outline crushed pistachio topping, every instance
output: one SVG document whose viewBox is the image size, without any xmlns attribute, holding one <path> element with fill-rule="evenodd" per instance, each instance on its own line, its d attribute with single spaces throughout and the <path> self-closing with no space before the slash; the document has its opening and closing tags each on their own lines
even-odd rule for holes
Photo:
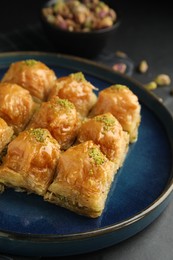
<svg viewBox="0 0 173 260">
<path fill-rule="evenodd" d="M 25 60 L 24 63 L 28 66 L 32 66 L 36 64 L 38 62 L 36 60 L 32 59 L 27 59 L 29 60 Z"/>
<path fill-rule="evenodd" d="M 97 122 L 100 122 L 104 124 L 104 129 L 105 131 L 109 130 L 109 128 L 113 126 L 115 123 L 115 119 L 116 118 L 112 117 L 106 115 L 102 115 L 100 116 L 96 116 L 95 119 Z"/>
<path fill-rule="evenodd" d="M 64 203 L 68 202 L 68 198 L 62 195 L 58 194 L 59 195 L 56 195 L 60 201 L 64 202 Z"/>
<path fill-rule="evenodd" d="M 37 142 L 44 142 L 47 135 L 45 135 L 45 130 L 41 128 L 37 128 L 35 129 L 31 129 L 29 130 L 30 134 L 34 137 Z"/>
<path fill-rule="evenodd" d="M 104 156 L 98 148 L 94 147 L 93 148 L 89 148 L 88 155 L 89 153 L 89 157 L 93 159 L 96 166 L 97 165 L 102 165 L 105 161 L 105 160 Z"/>
<path fill-rule="evenodd" d="M 112 89 L 114 90 L 115 89 L 119 90 L 124 89 L 128 89 L 128 87 L 124 85 L 118 84 L 114 84 L 116 85 L 112 85 L 111 88 Z"/>
<path fill-rule="evenodd" d="M 78 73 L 73 73 L 69 75 L 75 80 L 79 82 L 80 81 L 85 81 L 86 80 L 83 73 L 81 72 L 76 72 Z"/>
<path fill-rule="evenodd" d="M 72 103 L 67 99 L 57 99 L 57 103 L 63 107 L 69 109 L 73 109 L 74 108 L 74 104 Z"/>
</svg>

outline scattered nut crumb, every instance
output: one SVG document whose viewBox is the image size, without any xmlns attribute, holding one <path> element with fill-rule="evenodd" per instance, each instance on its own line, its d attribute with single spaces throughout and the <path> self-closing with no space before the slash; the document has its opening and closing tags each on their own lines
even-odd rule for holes
<svg viewBox="0 0 173 260">
<path fill-rule="evenodd" d="M 162 104 L 164 102 L 163 99 L 164 98 L 158 97 L 158 99 Z"/>
<path fill-rule="evenodd" d="M 126 58 L 127 56 L 127 54 L 121 51 L 116 51 L 115 54 L 117 57 Z"/>
<path fill-rule="evenodd" d="M 170 77 L 166 74 L 159 74 L 155 79 L 156 84 L 158 84 L 160 86 L 165 86 L 170 85 L 171 81 Z"/>
<path fill-rule="evenodd" d="M 112 68 L 114 71 L 117 71 L 121 73 L 125 73 L 127 66 L 125 63 L 117 63 L 113 65 Z"/>
<path fill-rule="evenodd" d="M 148 64 L 146 60 L 142 60 L 139 65 L 138 68 L 139 72 L 142 73 L 146 73 L 148 70 Z"/>
<path fill-rule="evenodd" d="M 157 88 L 157 83 L 154 81 L 153 81 L 149 82 L 149 83 L 144 85 L 145 88 L 149 90 L 152 90 Z"/>
</svg>

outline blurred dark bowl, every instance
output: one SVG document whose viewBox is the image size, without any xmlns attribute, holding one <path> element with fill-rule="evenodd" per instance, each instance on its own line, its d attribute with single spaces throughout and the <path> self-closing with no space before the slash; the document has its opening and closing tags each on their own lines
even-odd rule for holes
<svg viewBox="0 0 173 260">
<path fill-rule="evenodd" d="M 110 27 L 90 32 L 73 32 L 65 30 L 63 30 L 52 24 L 48 22 L 41 12 L 41 22 L 46 35 L 49 40 L 51 41 L 55 48 L 57 52 L 79 56 L 87 58 L 93 58 L 97 56 L 104 48 L 108 42 L 115 33 L 120 23 L 119 18 L 117 11 L 113 6 L 109 5 L 109 1 L 108 0 L 108 5 L 115 10 L 117 15 L 117 19 L 114 25 Z M 41 9 L 44 7 L 48 7 L 55 3 L 58 0 L 51 0 L 44 4 Z"/>
</svg>

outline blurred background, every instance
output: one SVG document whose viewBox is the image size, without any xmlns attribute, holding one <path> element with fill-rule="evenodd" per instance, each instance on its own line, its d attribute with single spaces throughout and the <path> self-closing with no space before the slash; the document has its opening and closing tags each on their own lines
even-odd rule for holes
<svg viewBox="0 0 173 260">
<path fill-rule="evenodd" d="M 173 22 L 172 9 L 168 0 L 159 2 L 147 1 L 137 1 L 133 0 L 129 1 L 123 0 L 107 0 L 106 3 L 113 6 L 117 10 L 120 20 L 120 24 L 110 40 L 98 57 L 93 59 L 94 60 L 105 64 L 111 67 L 120 61 L 125 63 L 127 67 L 126 74 L 130 75 L 144 84 L 146 84 L 159 74 L 164 73 L 168 74 L 173 81 L 173 71 L 172 69 L 173 63 L 172 59 L 173 55 Z M 5 0 L 1 0 L 0 34 L 0 52 L 13 51 L 36 51 L 57 52 L 56 47 L 50 42 L 42 28 L 40 20 L 40 8 L 48 1 L 42 0 L 26 0 L 24 1 L 20 0 L 10 1 L 10 3 Z M 146 60 L 149 67 L 147 73 L 139 73 L 138 66 L 142 60 Z M 116 53 L 121 51 L 126 54 L 126 58 L 124 59 L 117 57 Z M 165 88 L 164 90 L 164 94 L 161 88 L 154 91 L 164 98 Z M 166 93 L 170 91 L 169 87 Z"/>
</svg>

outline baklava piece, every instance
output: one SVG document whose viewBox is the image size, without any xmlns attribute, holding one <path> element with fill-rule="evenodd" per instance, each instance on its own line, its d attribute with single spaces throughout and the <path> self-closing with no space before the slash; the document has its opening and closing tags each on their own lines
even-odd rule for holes
<svg viewBox="0 0 173 260">
<path fill-rule="evenodd" d="M 83 123 L 80 128 L 77 140 L 81 143 L 84 142 L 88 140 L 93 140 L 94 143 L 100 146 L 100 148 L 103 154 L 105 154 L 107 158 L 117 164 L 117 168 L 121 167 L 124 160 L 128 150 L 129 144 L 129 135 L 127 132 L 123 131 L 122 127 L 118 120 L 110 113 L 104 113 L 106 114 L 99 115 L 92 118 L 90 118 L 83 122 Z"/>
<path fill-rule="evenodd" d="M 24 89 L 20 86 L 16 84 L 12 83 L 0 83 L 0 117 L 4 119 L 5 120 L 7 124 L 13 128 L 15 134 L 17 134 L 25 128 L 31 118 L 37 107 L 36 103 L 33 100 L 28 90 Z"/>
<path fill-rule="evenodd" d="M 63 99 L 67 99 L 72 102 L 75 106 L 81 117 L 86 117 L 93 106 L 96 102 L 97 98 L 96 94 L 94 92 L 96 89 L 90 82 L 86 80 L 82 72 L 76 72 L 78 73 L 73 73 L 67 76 L 58 78 L 56 81 L 56 84 L 52 89 L 49 96 L 49 99 L 55 96 L 58 96 Z"/>
<path fill-rule="evenodd" d="M 132 143 L 136 141 L 137 141 L 138 135 L 138 128 L 140 124 L 141 119 L 140 110 L 141 112 L 141 107 L 139 103 L 138 98 L 127 86 L 117 84 L 109 87 L 99 92 L 99 94 L 97 102 L 93 108 L 90 114 L 91 117 L 94 116 L 108 112 L 112 113 L 115 116 L 122 126 L 124 130 L 128 132 L 130 137 L 130 142 Z"/>
<path fill-rule="evenodd" d="M 45 64 L 43 62 L 37 61 L 33 59 L 29 59 L 27 60 L 18 61 L 13 63 L 12 63 L 6 72 L 2 79 L 2 82 L 10 82 L 18 84 L 29 91 L 31 95 L 35 97 L 39 100 L 44 101 L 46 100 L 51 89 L 55 83 L 57 77 L 56 76 L 53 70 L 52 70 Z"/>
<path fill-rule="evenodd" d="M 66 99 L 61 99 L 57 97 L 54 97 L 56 98 L 52 98 L 50 101 L 44 102 L 43 102 L 38 110 L 34 115 L 30 123 L 27 128 L 44 128 L 48 129 L 53 137 L 57 140 L 60 145 L 61 149 L 63 150 L 67 149 L 70 145 L 72 145 L 77 135 L 80 121 L 79 118 L 78 114 L 75 107 L 73 103 L 72 103 Z"/>
<path fill-rule="evenodd" d="M 8 126 L 6 122 L 1 118 L 0 119 L 0 153 L 1 153 L 8 143 L 12 140 L 13 134 L 14 133 L 12 127 Z"/>
<path fill-rule="evenodd" d="M 39 195 L 44 195 L 48 187 L 52 181 L 55 170 L 59 156 L 60 152 L 59 145 L 57 141 L 53 138 L 47 129 L 29 129 L 31 130 L 26 130 L 20 133 L 8 146 L 7 154 L 4 158 L 3 164 L 0 167 L 0 183 L 8 187 L 12 187 L 16 190 L 21 190 L 25 191 L 29 193 L 35 193 Z"/>
<path fill-rule="evenodd" d="M 90 217 L 95 218 L 99 217 L 102 213 L 105 207 L 105 203 L 115 174 L 115 164 L 107 159 L 105 155 L 100 151 L 99 146 L 93 143 L 93 141 L 87 141 L 77 145 L 70 148 L 61 154 L 58 163 L 56 171 L 56 175 L 54 180 L 48 188 L 48 190 L 44 197 L 46 201 L 56 204 L 72 211 L 78 214 Z"/>
</svg>

